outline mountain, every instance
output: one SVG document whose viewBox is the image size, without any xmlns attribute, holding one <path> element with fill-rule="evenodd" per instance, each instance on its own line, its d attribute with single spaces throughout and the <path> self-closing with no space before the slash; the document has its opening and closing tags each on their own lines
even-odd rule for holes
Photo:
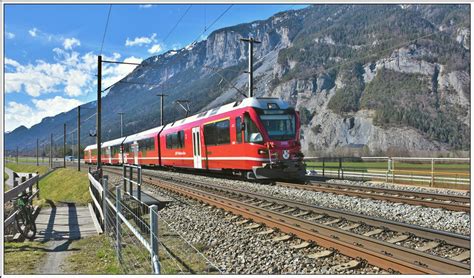
<svg viewBox="0 0 474 278">
<path fill-rule="evenodd" d="M 191 100 L 191 114 L 210 109 L 243 97 L 240 92 L 248 91 L 246 68 L 249 47 L 238 39 L 245 37 L 253 37 L 261 41 L 254 49 L 254 83 L 256 96 L 277 96 L 289 101 L 299 110 L 303 120 L 302 133 L 302 146 L 306 155 L 383 154 L 403 155 L 425 152 L 440 152 L 469 151 L 470 145 L 470 5 L 314 5 L 304 9 L 281 12 L 267 19 L 220 29 L 210 34 L 207 39 L 178 50 L 173 50 L 147 59 L 112 89 L 103 99 L 103 140 L 119 137 L 120 119 L 117 113 L 124 112 L 124 134 L 131 134 L 160 124 L 159 92 L 168 95 L 165 99 L 165 123 L 184 117 L 185 112 L 174 102 L 179 99 Z M 36 137 L 47 138 L 49 133 L 62 134 L 62 123 L 76 127 L 76 110 L 48 118 L 27 130 L 19 128 L 5 135 L 6 149 L 14 149 L 17 144 L 34 149 Z M 81 140 L 85 144 L 93 143 L 94 139 L 87 132 L 96 125 L 93 118 L 83 123 Z M 93 114 L 94 110 L 83 110 L 83 120 Z M 87 106 L 96 106 L 94 101 Z"/>
</svg>

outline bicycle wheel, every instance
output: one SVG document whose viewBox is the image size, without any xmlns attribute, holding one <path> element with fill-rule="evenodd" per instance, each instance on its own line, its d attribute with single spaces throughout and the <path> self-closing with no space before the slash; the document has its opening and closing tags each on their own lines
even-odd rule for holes
<svg viewBox="0 0 474 278">
<path fill-rule="evenodd" d="M 19 211 L 15 217 L 17 229 L 25 238 L 30 239 L 34 239 L 34 238 L 36 234 L 36 226 L 32 218 L 32 215 L 29 213 L 27 208 L 24 209 Z"/>
</svg>

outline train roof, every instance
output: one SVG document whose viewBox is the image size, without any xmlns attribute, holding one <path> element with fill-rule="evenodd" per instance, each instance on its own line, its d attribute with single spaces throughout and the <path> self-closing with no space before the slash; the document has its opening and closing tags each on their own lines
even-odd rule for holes
<svg viewBox="0 0 474 278">
<path fill-rule="evenodd" d="M 254 97 L 250 98 L 246 98 L 240 101 L 236 101 L 222 106 L 211 109 L 171 123 L 166 124 L 163 130 L 167 130 L 175 128 L 185 124 L 191 123 L 204 118 L 229 112 L 235 110 L 247 107 L 251 107 L 264 109 L 268 109 L 269 104 L 276 104 L 281 109 L 286 109 L 290 108 L 288 103 L 279 98 L 270 98 L 272 97 L 265 98 Z M 101 143 L 102 147 L 106 147 L 123 143 L 127 143 L 152 137 L 160 132 L 162 125 L 154 128 L 150 129 L 128 136 Z M 92 149 L 96 149 L 96 144 L 85 147 L 85 150 Z"/>
<path fill-rule="evenodd" d="M 253 97 L 251 98 L 247 98 L 240 101 L 236 101 L 213 109 L 202 112 L 166 125 L 165 126 L 164 130 L 167 130 L 173 128 L 199 120 L 203 118 L 221 114 L 229 112 L 235 110 L 247 107 L 251 107 L 264 109 L 268 109 L 268 104 L 276 104 L 281 109 L 287 109 L 291 107 L 284 101 L 279 98 L 263 98 Z"/>
</svg>

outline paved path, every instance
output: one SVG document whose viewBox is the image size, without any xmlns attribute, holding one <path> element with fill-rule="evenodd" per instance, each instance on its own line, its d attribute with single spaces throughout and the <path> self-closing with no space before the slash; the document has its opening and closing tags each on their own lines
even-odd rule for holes
<svg viewBox="0 0 474 278">
<path fill-rule="evenodd" d="M 10 169 L 6 167 L 4 167 L 5 174 L 6 173 L 7 173 L 9 177 L 8 178 L 5 182 L 5 183 L 10 189 L 13 188 L 13 170 Z"/>
<path fill-rule="evenodd" d="M 61 274 L 63 271 L 61 266 L 64 260 L 72 250 L 68 247 L 73 241 L 85 237 L 97 234 L 89 209 L 85 206 L 78 206 L 69 202 L 66 206 L 62 206 L 42 209 L 36 220 L 37 230 L 35 241 L 46 242 L 47 248 L 52 251 L 48 253 L 45 263 L 40 270 L 40 274 Z"/>
</svg>

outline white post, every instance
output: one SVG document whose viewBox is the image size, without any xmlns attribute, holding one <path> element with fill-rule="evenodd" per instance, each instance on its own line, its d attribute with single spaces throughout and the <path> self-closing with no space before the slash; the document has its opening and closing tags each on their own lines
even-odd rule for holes
<svg viewBox="0 0 474 278">
<path fill-rule="evenodd" d="M 108 181 L 108 177 L 106 176 L 104 176 L 102 185 L 103 189 L 102 199 L 103 203 L 103 207 L 102 209 L 104 217 L 103 226 L 103 231 L 106 236 L 107 234 L 107 199 Z"/>
<path fill-rule="evenodd" d="M 120 260 L 121 258 L 121 227 L 120 218 L 119 214 L 121 213 L 121 206 L 120 202 L 121 198 L 121 193 L 120 188 L 118 185 L 116 188 L 116 212 L 117 210 L 116 217 L 116 244 L 117 256 Z"/>
<path fill-rule="evenodd" d="M 160 272 L 159 262 L 158 243 L 158 208 L 156 205 L 152 205 L 151 207 L 150 205 L 150 234 L 151 256 L 151 260 L 153 269 L 155 274 L 159 274 Z"/>
</svg>

